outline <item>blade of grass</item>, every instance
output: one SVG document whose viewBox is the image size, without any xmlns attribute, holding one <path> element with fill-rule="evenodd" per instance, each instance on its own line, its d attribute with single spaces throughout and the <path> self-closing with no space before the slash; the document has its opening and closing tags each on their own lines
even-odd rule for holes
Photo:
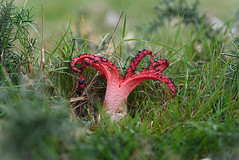
<svg viewBox="0 0 239 160">
<path fill-rule="evenodd" d="M 44 70 L 45 65 L 45 61 L 44 48 L 44 9 L 43 2 L 41 3 L 42 13 L 42 37 L 41 41 L 42 39 L 41 53 L 41 61 L 40 70 Z"/>
<path fill-rule="evenodd" d="M 64 32 L 64 36 L 63 34 L 61 39 L 62 40 L 60 40 L 55 48 L 51 54 L 50 54 L 45 63 L 48 63 L 49 61 L 56 52 L 59 47 L 60 46 L 62 42 L 64 37 L 68 34 L 68 32 L 70 29 L 71 23 L 71 19 L 68 26 L 68 27 L 65 33 Z"/>
</svg>

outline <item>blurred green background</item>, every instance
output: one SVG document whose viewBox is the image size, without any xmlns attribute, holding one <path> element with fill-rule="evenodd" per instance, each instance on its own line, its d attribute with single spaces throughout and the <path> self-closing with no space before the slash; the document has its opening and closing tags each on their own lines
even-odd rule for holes
<svg viewBox="0 0 239 160">
<path fill-rule="evenodd" d="M 108 28 L 112 28 L 116 25 L 112 25 L 120 15 L 122 9 L 125 13 L 127 17 L 127 22 L 128 26 L 127 30 L 134 29 L 135 26 L 144 25 L 155 19 L 156 15 L 155 16 L 154 6 L 158 4 L 160 0 L 139 0 L 135 1 L 123 0 L 70 0 L 25 0 L 16 0 L 17 5 L 21 6 L 25 4 L 30 7 L 34 6 L 34 11 L 36 11 L 36 15 L 35 17 L 38 27 L 41 23 L 41 4 L 45 5 L 44 6 L 45 28 L 45 33 L 48 35 L 53 35 L 59 32 L 63 32 L 71 20 L 73 31 L 81 30 L 81 15 L 84 15 L 86 28 L 86 32 L 92 32 L 102 34 L 112 31 Z M 223 21 L 231 19 L 235 13 L 236 10 L 239 9 L 239 0 L 200 0 L 200 9 L 201 13 L 211 16 L 219 18 Z M 113 22 L 107 22 L 107 17 Z"/>
</svg>

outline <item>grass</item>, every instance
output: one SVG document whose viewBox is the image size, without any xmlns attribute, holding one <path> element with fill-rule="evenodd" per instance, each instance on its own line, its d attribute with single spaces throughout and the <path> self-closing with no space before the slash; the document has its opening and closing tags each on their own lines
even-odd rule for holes
<svg viewBox="0 0 239 160">
<path fill-rule="evenodd" d="M 215 33 L 210 37 L 206 36 L 209 28 L 200 27 L 195 33 L 195 26 L 191 25 L 187 26 L 181 23 L 171 28 L 166 28 L 148 33 L 135 29 L 137 37 L 133 39 L 125 39 L 128 33 L 127 24 L 130 18 L 123 16 L 123 27 L 116 32 L 110 42 L 111 35 L 107 35 L 100 41 L 84 38 L 84 33 L 75 34 L 70 23 L 64 34 L 63 32 L 44 41 L 52 44 L 52 50 L 45 50 L 45 68 L 41 70 L 40 61 L 41 48 L 32 49 L 27 61 L 29 41 L 24 37 L 21 43 L 15 42 L 13 50 L 15 54 L 27 57 L 20 60 L 19 72 L 10 66 L 5 66 L 0 62 L 0 151 L 1 159 L 130 159 L 176 159 L 200 159 L 208 157 L 212 159 L 238 159 L 239 155 L 239 108 L 238 91 L 239 87 L 238 72 L 238 64 L 239 46 L 236 40 L 227 40 L 224 32 Z M 166 57 L 171 64 L 164 73 L 174 80 L 177 90 L 177 96 L 173 99 L 168 100 L 168 91 L 162 83 L 154 81 L 144 82 L 131 93 L 128 100 L 129 117 L 118 124 L 113 124 L 106 119 L 96 121 L 96 113 L 101 108 L 103 93 L 106 84 L 99 76 L 93 79 L 97 72 L 90 68 L 85 71 L 85 75 L 88 85 L 84 105 L 77 106 L 82 102 L 77 102 L 73 106 L 84 111 L 80 118 L 75 115 L 69 100 L 76 84 L 78 78 L 68 69 L 68 63 L 73 57 L 86 52 L 104 54 L 105 50 L 111 53 L 105 55 L 110 59 L 122 70 L 126 70 L 131 58 L 141 49 L 153 49 L 157 59 Z M 149 59 L 145 59 L 137 71 L 149 65 Z M 133 48 L 128 47 L 128 42 L 135 42 Z M 14 79 L 19 79 L 18 83 L 14 83 Z M 30 73 L 29 66 L 33 69 Z M 28 37 L 33 36 L 29 33 Z"/>
</svg>

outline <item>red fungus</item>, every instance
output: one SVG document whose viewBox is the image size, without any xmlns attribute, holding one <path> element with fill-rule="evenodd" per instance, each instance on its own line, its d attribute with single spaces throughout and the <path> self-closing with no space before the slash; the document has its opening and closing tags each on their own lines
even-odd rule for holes
<svg viewBox="0 0 239 160">
<path fill-rule="evenodd" d="M 171 78 L 169 78 L 161 72 L 168 67 L 169 63 L 166 59 L 163 59 L 156 61 L 153 60 L 152 51 L 148 50 L 139 51 L 139 52 L 136 56 L 132 58 L 130 65 L 126 72 L 125 76 L 123 77 L 119 75 L 117 67 L 113 63 L 107 59 L 103 57 L 96 56 L 89 54 L 83 54 L 78 57 L 75 57 L 69 64 L 70 68 L 74 71 L 78 71 L 80 79 L 78 84 L 76 87 L 75 92 L 80 96 L 81 96 L 86 86 L 85 80 L 82 76 L 82 73 L 87 66 L 90 66 L 96 69 L 100 72 L 102 77 L 107 80 L 107 86 L 106 90 L 105 99 L 103 103 L 103 108 L 110 117 L 112 121 L 118 121 L 122 118 L 127 115 L 127 98 L 131 91 L 138 85 L 142 82 L 146 80 L 156 80 L 161 81 L 170 88 L 171 99 L 175 96 L 175 87 Z M 150 56 L 151 64 L 146 68 L 138 74 L 134 74 L 135 70 L 142 59 L 148 55 Z M 75 63 L 81 63 L 81 66 L 79 70 L 75 68 Z"/>
</svg>

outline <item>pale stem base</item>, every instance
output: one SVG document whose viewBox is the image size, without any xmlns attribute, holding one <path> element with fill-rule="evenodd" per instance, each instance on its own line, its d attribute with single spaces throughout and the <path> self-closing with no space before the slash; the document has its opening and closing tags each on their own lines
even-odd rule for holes
<svg viewBox="0 0 239 160">
<path fill-rule="evenodd" d="M 109 116 L 111 121 L 113 122 L 117 122 L 119 121 L 127 115 L 127 100 L 126 99 L 122 100 L 122 101 L 117 109 L 115 109 L 111 106 L 109 104 L 106 100 L 104 100 L 103 105 L 103 112 L 104 112 Z"/>
</svg>

